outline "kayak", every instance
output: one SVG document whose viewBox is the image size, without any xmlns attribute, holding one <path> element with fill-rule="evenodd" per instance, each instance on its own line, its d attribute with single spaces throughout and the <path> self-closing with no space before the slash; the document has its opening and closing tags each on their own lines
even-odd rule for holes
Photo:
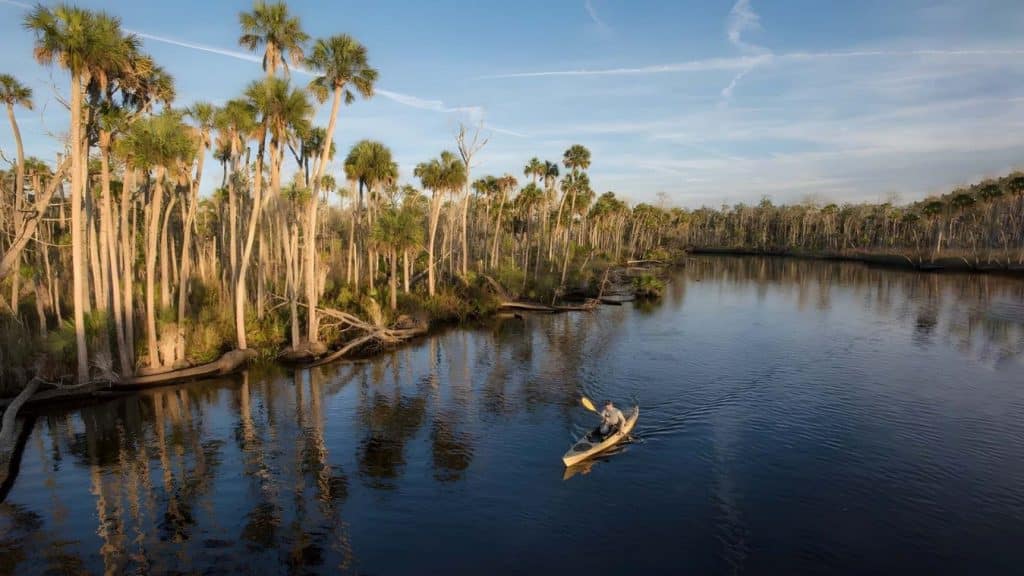
<svg viewBox="0 0 1024 576">
<path fill-rule="evenodd" d="M 638 420 L 639 412 L 639 407 L 635 406 L 626 416 L 626 423 L 621 429 L 605 438 L 595 441 L 592 437 L 598 432 L 595 430 L 577 440 L 562 459 L 565 466 L 571 466 L 616 445 L 629 435 Z"/>
</svg>

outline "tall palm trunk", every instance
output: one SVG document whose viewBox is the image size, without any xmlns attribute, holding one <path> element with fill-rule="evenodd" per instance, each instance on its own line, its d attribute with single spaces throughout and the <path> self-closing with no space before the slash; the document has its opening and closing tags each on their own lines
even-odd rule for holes
<svg viewBox="0 0 1024 576">
<path fill-rule="evenodd" d="M 103 271 L 100 262 L 96 224 L 97 219 L 92 194 L 85 193 L 85 224 L 87 231 L 86 245 L 88 253 L 91 276 L 93 283 L 92 297 L 96 310 L 105 311 L 107 306 L 106 289 L 106 275 Z M 88 175 L 86 175 L 86 182 L 88 185 Z M 88 151 L 83 153 L 88 157 Z"/>
<path fill-rule="evenodd" d="M 397 294 L 398 284 L 397 280 L 399 272 L 398 271 L 398 262 L 397 251 L 394 247 L 389 249 L 390 263 L 389 278 L 390 300 L 390 309 L 393 311 L 397 310 Z"/>
<path fill-rule="evenodd" d="M 499 205 L 497 215 L 492 248 L 491 253 L 491 268 L 493 269 L 497 267 L 498 257 L 498 248 L 501 230 L 502 217 L 504 204 L 504 200 L 505 194 L 503 189 L 500 194 Z"/>
<path fill-rule="evenodd" d="M 428 294 L 433 297 L 436 292 L 435 253 L 436 236 L 441 206 L 439 191 L 435 190 L 431 200 L 428 237 Z"/>
<path fill-rule="evenodd" d="M 409 293 L 410 285 L 410 265 L 409 250 L 410 249 L 406 248 L 403 253 L 403 285 L 405 293 Z"/>
<path fill-rule="evenodd" d="M 16 144 L 17 158 L 15 190 L 14 215 L 13 219 L 15 231 L 20 230 L 23 217 L 23 209 L 25 198 L 24 194 L 25 160 L 22 138 L 14 113 L 13 104 L 7 103 L 7 112 Z M 11 308 L 15 315 L 17 314 L 20 285 L 20 273 L 15 273 L 12 277 Z"/>
<path fill-rule="evenodd" d="M 239 245 L 238 236 L 238 194 L 235 183 L 235 178 L 239 170 L 239 152 L 237 148 L 237 137 L 232 134 L 231 149 L 231 157 L 232 173 L 228 180 L 228 192 L 229 214 L 228 223 L 229 227 L 228 240 L 228 246 L 231 286 L 228 290 L 233 290 L 237 280 L 239 268 L 238 263 L 238 249 Z"/>
<path fill-rule="evenodd" d="M 84 191 L 82 145 L 82 101 L 83 79 L 81 73 L 72 73 L 71 100 L 71 153 L 72 157 L 71 194 L 71 231 L 73 312 L 76 346 L 77 382 L 83 384 L 88 381 L 89 372 L 85 328 L 85 270 L 83 238 L 82 203 Z"/>
<path fill-rule="evenodd" d="M 298 349 L 301 342 L 301 333 L 298 315 L 298 306 L 299 280 L 298 276 L 299 272 L 297 263 L 298 257 L 299 233 L 298 224 L 295 220 L 290 223 L 283 223 L 282 230 L 285 234 L 286 242 L 284 247 L 286 272 L 287 293 L 289 301 L 291 328 L 291 339 L 293 349 Z"/>
<path fill-rule="evenodd" d="M 569 222 L 567 226 L 566 235 L 565 252 L 561 274 L 560 287 L 564 287 L 566 277 L 568 262 L 569 261 L 572 249 L 572 238 L 571 240 L 572 227 L 575 214 L 575 208 L 577 192 L 574 188 L 570 203 Z"/>
<path fill-rule="evenodd" d="M 257 156 L 256 171 L 253 183 L 253 202 L 249 217 L 245 243 L 240 260 L 234 295 L 235 313 L 235 322 L 237 345 L 240 350 L 247 350 L 247 344 L 245 328 L 246 275 L 255 239 L 256 232 L 262 210 L 263 174 L 265 146 L 261 140 Z M 272 146 L 271 155 L 276 154 Z"/>
<path fill-rule="evenodd" d="M 173 214 L 173 210 L 178 200 L 177 196 L 171 196 L 166 208 L 161 216 L 162 221 L 162 225 L 160 229 L 160 254 L 159 258 L 160 262 L 160 303 L 161 309 L 166 309 L 170 307 L 171 297 L 171 264 L 169 244 L 169 230 L 170 219 Z"/>
<path fill-rule="evenodd" d="M 121 277 L 118 268 L 117 247 L 114 222 L 112 214 L 112 202 L 110 184 L 110 168 L 109 164 L 110 144 L 110 133 L 102 132 L 100 137 L 102 198 L 101 205 L 101 235 L 104 235 L 107 252 L 107 262 L 109 267 L 111 302 L 113 312 L 115 337 L 121 374 L 128 377 L 133 371 L 130 363 L 125 336 L 124 319 L 124 311 L 122 305 L 122 282 L 128 283 L 131 279 Z M 123 186 L 121 194 L 126 196 L 130 193 Z"/>
<path fill-rule="evenodd" d="M 136 175 L 134 170 L 126 168 L 121 199 L 120 224 L 121 260 L 122 272 L 122 298 L 124 309 L 124 327 L 125 349 L 129 364 L 134 366 L 135 354 L 134 345 L 135 341 L 133 289 L 134 285 L 133 266 L 135 258 L 132 241 L 135 237 L 136 227 L 135 207 L 132 196 Z"/>
<path fill-rule="evenodd" d="M 183 234 L 179 280 L 179 286 L 177 306 L 177 321 L 179 334 L 184 334 L 184 329 L 187 300 L 189 290 L 192 261 L 192 239 L 198 205 L 198 190 L 202 180 L 206 148 L 207 137 L 204 133 L 197 156 L 197 162 L 196 175 L 190 184 L 187 211 L 183 202 Z M 178 343 L 178 358 L 184 358 L 185 351 L 184 338 L 179 336 Z"/>
<path fill-rule="evenodd" d="M 318 318 L 316 308 L 318 304 L 317 261 L 316 249 L 318 200 L 321 187 L 321 178 L 328 162 L 341 101 L 342 91 L 341 86 L 335 86 L 333 96 L 332 107 L 325 140 L 313 179 L 313 193 L 307 209 L 307 238 L 305 254 L 305 281 L 306 297 L 308 305 L 308 327 L 307 338 L 310 344 L 318 342 L 319 336 Z"/>
<path fill-rule="evenodd" d="M 164 168 L 159 166 L 154 171 L 154 176 L 147 230 L 145 253 L 146 323 L 147 343 L 150 367 L 155 369 L 161 366 L 158 347 L 158 341 L 156 322 L 156 298 L 155 291 L 156 263 L 160 226 L 162 214 Z"/>
</svg>

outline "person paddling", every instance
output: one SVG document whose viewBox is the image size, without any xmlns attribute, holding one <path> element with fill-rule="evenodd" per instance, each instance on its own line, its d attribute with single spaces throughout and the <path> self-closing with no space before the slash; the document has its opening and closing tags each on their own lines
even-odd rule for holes
<svg viewBox="0 0 1024 576">
<path fill-rule="evenodd" d="M 622 428 L 625 424 L 626 420 L 622 412 L 616 408 L 611 400 L 606 400 L 604 407 L 600 414 L 602 420 L 600 428 L 600 433 L 602 437 L 606 437 Z"/>
</svg>

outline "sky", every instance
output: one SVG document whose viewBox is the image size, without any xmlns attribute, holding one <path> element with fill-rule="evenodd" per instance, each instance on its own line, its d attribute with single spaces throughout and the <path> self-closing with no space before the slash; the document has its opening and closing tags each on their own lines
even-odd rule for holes
<svg viewBox="0 0 1024 576">
<path fill-rule="evenodd" d="M 482 124 L 488 141 L 474 162 L 473 175 L 512 173 L 523 182 L 522 167 L 533 156 L 556 162 L 571 144 L 582 143 L 592 151 L 591 183 L 597 193 L 609 190 L 633 202 L 654 201 L 662 192 L 669 204 L 690 208 L 758 201 L 766 195 L 776 202 L 910 201 L 1024 167 L 1024 38 L 1024 3 L 1017 0 L 861 0 L 853 3 L 812 0 L 587 0 L 314 2 L 294 0 L 289 5 L 312 38 L 348 32 L 367 46 L 370 63 L 381 72 L 375 96 L 342 109 L 335 137 L 339 153 L 332 168 L 340 173 L 340 161 L 354 141 L 377 138 L 393 149 L 403 180 L 411 182 L 414 165 L 454 147 L 458 123 Z M 200 99 L 220 104 L 241 94 L 247 84 L 261 76 L 259 57 L 238 47 L 238 13 L 252 8 L 248 1 L 177 0 L 173 2 L 81 0 L 78 5 L 119 15 L 125 28 L 141 36 L 146 50 L 175 77 L 180 107 Z M 67 73 L 37 64 L 32 57 L 33 36 L 20 26 L 27 3 L 0 0 L 0 72 L 13 74 L 35 90 L 36 110 L 16 110 L 28 153 L 51 159 L 67 126 L 67 114 L 58 97 L 67 94 Z M 7 125 L 0 127 L 0 150 L 13 157 L 13 138 Z M 292 81 L 305 84 L 311 78 L 297 70 Z M 327 125 L 326 105 L 315 121 Z"/>
</svg>

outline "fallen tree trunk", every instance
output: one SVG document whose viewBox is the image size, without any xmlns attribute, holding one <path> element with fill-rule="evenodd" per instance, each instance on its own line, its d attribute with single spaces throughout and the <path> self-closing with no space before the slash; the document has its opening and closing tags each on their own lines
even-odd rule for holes
<svg viewBox="0 0 1024 576">
<path fill-rule="evenodd" d="M 12 441 L 15 435 L 14 431 L 17 414 L 21 407 L 33 396 L 40 386 L 41 382 L 38 378 L 33 378 L 19 394 L 13 399 L 4 412 L 2 419 L 2 425 L 0 425 L 0 452 L 6 452 Z"/>
<path fill-rule="evenodd" d="M 121 390 L 142 388 L 167 384 L 179 381 L 226 375 L 236 371 L 256 357 L 256 352 L 250 348 L 245 350 L 233 350 L 223 355 L 214 362 L 180 370 L 139 376 L 112 383 L 112 388 Z"/>
<path fill-rule="evenodd" d="M 499 304 L 499 309 L 506 310 L 522 310 L 529 311 L 553 313 L 558 311 L 557 309 L 551 306 L 529 302 L 511 301 L 507 301 Z"/>
<path fill-rule="evenodd" d="M 37 378 L 33 378 L 19 394 L 12 401 L 4 412 L 0 426 L 0 486 L 5 487 L 4 494 L 0 495 L 0 501 L 6 496 L 6 490 L 9 490 L 9 477 L 16 473 L 20 459 L 14 439 L 24 435 L 17 434 L 19 428 L 17 417 L 19 411 L 24 404 L 33 396 L 42 382 Z"/>
<path fill-rule="evenodd" d="M 427 333 L 428 329 L 425 326 L 407 329 L 380 329 L 352 340 L 338 350 L 312 363 L 309 367 L 321 366 L 338 360 L 350 352 L 372 342 L 378 342 L 385 345 L 396 344 Z"/>
<path fill-rule="evenodd" d="M 552 313 L 574 311 L 590 311 L 594 309 L 599 301 L 595 299 L 590 299 L 581 305 L 557 305 L 549 306 L 532 302 L 516 301 L 508 301 L 500 303 L 498 308 L 502 310 L 520 310 L 537 312 Z"/>
</svg>

